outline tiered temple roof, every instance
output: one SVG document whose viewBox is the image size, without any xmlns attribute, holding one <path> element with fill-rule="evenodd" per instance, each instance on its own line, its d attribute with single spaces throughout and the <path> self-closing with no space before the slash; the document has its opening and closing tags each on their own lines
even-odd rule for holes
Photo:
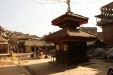
<svg viewBox="0 0 113 75">
<path fill-rule="evenodd" d="M 95 17 L 102 18 L 107 18 L 105 17 L 109 18 L 113 18 L 113 2 L 112 2 L 108 4 L 107 4 L 104 6 L 100 8 L 101 12 L 102 13 L 98 15 Z"/>
<path fill-rule="evenodd" d="M 113 23 L 113 2 L 110 3 L 105 5 L 106 6 L 101 7 L 100 11 L 101 9 L 101 14 L 94 16 L 101 19 L 102 20 L 98 21 L 97 25 L 98 23 L 99 26 L 110 23 Z"/>
<path fill-rule="evenodd" d="M 70 0 L 67 0 L 68 8 L 66 13 L 58 17 L 53 20 L 52 21 L 52 25 L 57 26 L 59 26 L 61 29 L 62 27 L 62 29 L 46 37 L 46 41 L 50 42 L 54 42 L 58 41 L 56 42 L 61 41 L 74 41 L 83 42 L 84 41 L 85 42 L 94 40 L 96 37 L 96 36 L 87 32 L 80 30 L 79 30 L 76 28 L 80 26 L 80 25 L 88 23 L 88 18 L 74 13 L 72 11 L 71 13 L 70 6 Z"/>
<path fill-rule="evenodd" d="M 72 12 L 67 12 L 67 13 L 62 15 L 58 17 L 52 21 L 52 25 L 59 26 L 60 28 L 64 28 L 68 26 L 70 25 L 68 24 L 74 24 L 72 26 L 76 27 L 75 28 L 80 26 L 82 24 L 88 23 L 88 18 L 77 14 L 75 14 Z"/>
<path fill-rule="evenodd" d="M 95 40 L 96 36 L 96 35 L 89 33 L 86 31 L 77 29 L 75 30 L 76 29 L 64 28 L 66 29 L 62 29 L 58 31 L 53 33 L 54 34 L 50 34 L 47 38 L 46 36 L 46 41 L 51 42 L 55 41 L 53 42 L 58 41 L 56 42 L 61 41 L 73 41 L 84 42 L 91 41 Z"/>
</svg>

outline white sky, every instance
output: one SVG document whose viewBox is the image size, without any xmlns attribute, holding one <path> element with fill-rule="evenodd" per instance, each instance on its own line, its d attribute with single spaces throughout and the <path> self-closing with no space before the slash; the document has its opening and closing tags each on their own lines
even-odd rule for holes
<svg viewBox="0 0 113 75">
<path fill-rule="evenodd" d="M 43 36 L 44 34 L 48 34 L 50 32 L 54 32 L 59 30 L 59 27 L 51 25 L 51 21 L 57 17 L 63 14 L 67 11 L 67 7 L 66 0 L 0 0 L 0 25 L 5 28 L 12 31 L 16 31 L 26 33 L 28 33 L 32 35 Z M 83 26 L 90 26 L 88 27 L 96 26 L 96 18 L 94 16 L 99 14 L 100 12 L 100 7 L 113 1 L 111 0 L 70 0 L 71 2 L 71 11 L 73 12 L 89 18 L 89 23 Z M 100 28 L 97 29 L 100 30 Z"/>
</svg>

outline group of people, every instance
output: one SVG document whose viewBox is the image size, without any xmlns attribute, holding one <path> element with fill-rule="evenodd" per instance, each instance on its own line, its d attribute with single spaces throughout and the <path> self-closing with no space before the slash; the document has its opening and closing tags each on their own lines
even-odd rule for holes
<svg viewBox="0 0 113 75">
<path fill-rule="evenodd" d="M 38 47 L 38 49 L 33 51 L 32 55 L 30 56 L 35 59 L 37 58 L 41 59 L 44 58 L 45 54 L 45 49 L 43 49 L 40 47 Z"/>
</svg>

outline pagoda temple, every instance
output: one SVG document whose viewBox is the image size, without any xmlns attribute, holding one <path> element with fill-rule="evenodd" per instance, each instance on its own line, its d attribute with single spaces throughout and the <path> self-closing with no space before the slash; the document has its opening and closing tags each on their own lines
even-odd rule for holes
<svg viewBox="0 0 113 75">
<path fill-rule="evenodd" d="M 86 31 L 78 29 L 77 27 L 81 26 L 80 25 L 88 23 L 88 18 L 77 14 L 75 14 L 72 12 L 71 11 L 70 6 L 70 2 L 69 0 L 67 1 L 68 7 L 67 12 L 64 14 L 58 17 L 53 20 L 52 21 L 52 25 L 57 26 L 59 26 L 61 29 L 62 27 L 62 29 L 47 36 L 45 40 L 47 42 L 54 42 L 55 46 L 56 46 L 55 55 L 56 59 L 56 63 L 60 64 L 64 64 L 69 65 L 76 64 L 86 62 L 90 61 L 89 60 L 89 56 L 88 58 L 86 51 L 87 53 L 87 42 L 94 41 L 96 38 L 96 36 L 90 33 L 89 33 Z"/>
</svg>

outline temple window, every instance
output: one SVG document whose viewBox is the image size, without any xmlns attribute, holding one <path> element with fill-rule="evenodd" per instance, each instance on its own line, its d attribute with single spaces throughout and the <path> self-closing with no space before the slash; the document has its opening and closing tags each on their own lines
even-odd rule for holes
<svg viewBox="0 0 113 75">
<path fill-rule="evenodd" d="M 101 19 L 100 18 L 96 18 L 97 21 L 101 21 Z"/>
<path fill-rule="evenodd" d="M 113 17 L 113 14 L 112 15 Z"/>
<path fill-rule="evenodd" d="M 68 48 L 67 44 L 64 44 L 64 51 L 67 51 L 67 46 Z"/>
<path fill-rule="evenodd" d="M 113 9 L 112 10 L 113 12 Z"/>
<path fill-rule="evenodd" d="M 107 14 L 108 13 L 105 13 L 105 17 Z"/>
<path fill-rule="evenodd" d="M 107 11 L 107 8 L 106 9 Z"/>
<path fill-rule="evenodd" d="M 109 13 L 106 15 L 109 16 Z"/>
<path fill-rule="evenodd" d="M 59 45 L 56 45 L 56 50 L 59 50 Z"/>
</svg>

